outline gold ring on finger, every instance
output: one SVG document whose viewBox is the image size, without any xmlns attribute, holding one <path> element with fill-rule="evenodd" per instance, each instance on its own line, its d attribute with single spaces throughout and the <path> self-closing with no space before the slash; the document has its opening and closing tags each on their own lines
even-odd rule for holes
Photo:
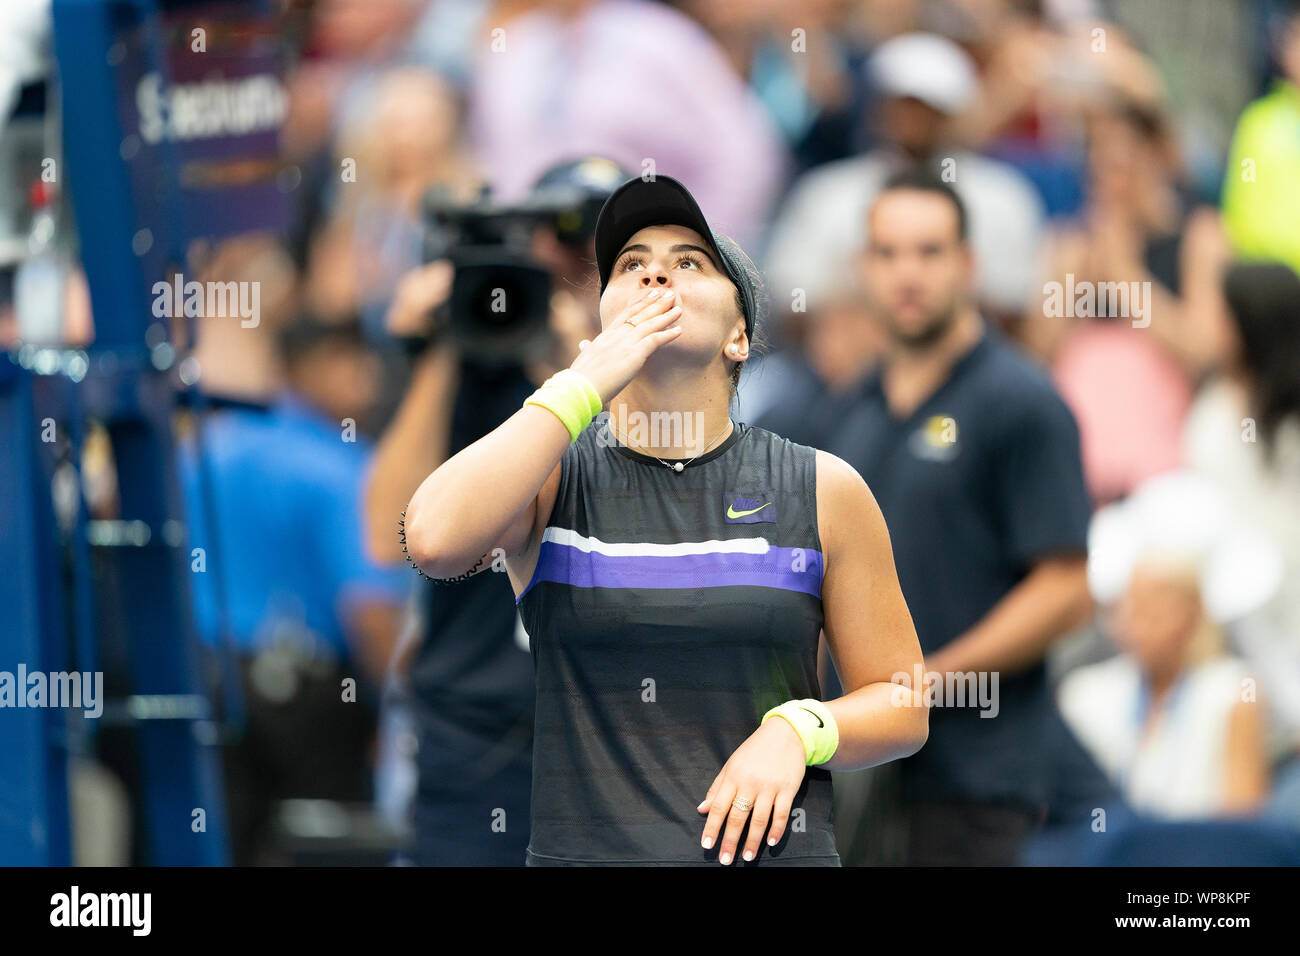
<svg viewBox="0 0 1300 956">
<path fill-rule="evenodd" d="M 626 324 L 630 325 L 634 327 L 638 324 L 629 319 L 625 319 L 625 324 Z"/>
<path fill-rule="evenodd" d="M 733 802 L 732 807 L 742 811 L 746 811 L 752 808 L 753 804 L 752 800 L 738 797 Z"/>
</svg>

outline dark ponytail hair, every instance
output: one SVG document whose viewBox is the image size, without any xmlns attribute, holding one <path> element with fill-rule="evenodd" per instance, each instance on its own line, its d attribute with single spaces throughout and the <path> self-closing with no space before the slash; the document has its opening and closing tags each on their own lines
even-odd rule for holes
<svg viewBox="0 0 1300 956">
<path fill-rule="evenodd" d="M 754 313 L 751 319 L 749 335 L 749 358 L 735 363 L 729 379 L 730 393 L 733 398 L 737 395 L 738 387 L 744 363 L 767 351 L 766 320 L 769 309 L 768 291 L 760 270 L 734 239 L 725 234 L 714 232 L 715 239 L 731 260 L 732 265 L 741 272 L 740 281 L 747 285 Z M 735 300 L 737 315 L 744 316 L 746 312 L 746 295 L 733 278 L 736 289 Z"/>
<path fill-rule="evenodd" d="M 1224 294 L 1238 334 L 1242 362 L 1251 380 L 1251 412 L 1257 420 L 1257 429 L 1267 457 L 1271 457 L 1278 429 L 1289 416 L 1300 415 L 1300 277 L 1288 266 L 1275 262 L 1235 263 L 1224 277 Z"/>
</svg>

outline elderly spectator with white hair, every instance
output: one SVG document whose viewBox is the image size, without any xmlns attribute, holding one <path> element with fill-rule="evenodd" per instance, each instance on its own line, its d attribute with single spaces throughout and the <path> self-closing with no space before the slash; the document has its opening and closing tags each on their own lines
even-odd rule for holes
<svg viewBox="0 0 1300 956">
<path fill-rule="evenodd" d="M 1128 500 L 1096 513 L 1089 534 L 1089 583 L 1098 602 L 1109 609 L 1111 632 L 1121 653 L 1067 674 L 1058 688 L 1058 703 L 1067 723 L 1137 811 L 1174 820 L 1257 813 L 1269 790 L 1266 719 L 1251 668 L 1225 650 L 1224 627 L 1263 604 L 1276 589 L 1282 576 L 1281 556 L 1268 540 L 1247 530 L 1218 486 L 1189 472 L 1170 472 L 1146 481 Z"/>
</svg>

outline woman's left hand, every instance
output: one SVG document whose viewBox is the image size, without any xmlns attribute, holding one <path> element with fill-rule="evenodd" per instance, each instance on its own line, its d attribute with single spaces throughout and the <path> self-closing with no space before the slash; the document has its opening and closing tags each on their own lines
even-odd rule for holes
<svg viewBox="0 0 1300 956">
<path fill-rule="evenodd" d="M 794 799 L 805 775 L 806 757 L 802 740 L 786 720 L 776 716 L 761 726 L 735 751 L 714 780 L 698 810 L 708 814 L 702 837 L 702 845 L 707 849 L 714 845 L 724 824 L 725 830 L 719 850 L 719 862 L 727 866 L 735 858 L 737 845 L 747 819 L 750 824 L 743 855 L 746 860 L 755 859 L 770 822 L 769 845 L 775 845 L 784 835 Z M 743 803 L 739 807 L 734 805 L 738 798 Z"/>
</svg>

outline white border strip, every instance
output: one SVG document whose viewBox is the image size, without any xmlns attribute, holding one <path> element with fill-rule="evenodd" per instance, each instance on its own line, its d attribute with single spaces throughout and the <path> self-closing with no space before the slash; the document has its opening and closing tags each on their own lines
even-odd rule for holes
<svg viewBox="0 0 1300 956">
<path fill-rule="evenodd" d="M 762 537 L 663 544 L 643 542 L 609 543 L 595 538 L 581 535 L 572 530 L 549 526 L 544 531 L 543 541 L 569 546 L 585 552 L 595 552 L 610 556 L 673 556 L 720 553 L 766 554 L 771 547 L 767 539 Z"/>
</svg>

